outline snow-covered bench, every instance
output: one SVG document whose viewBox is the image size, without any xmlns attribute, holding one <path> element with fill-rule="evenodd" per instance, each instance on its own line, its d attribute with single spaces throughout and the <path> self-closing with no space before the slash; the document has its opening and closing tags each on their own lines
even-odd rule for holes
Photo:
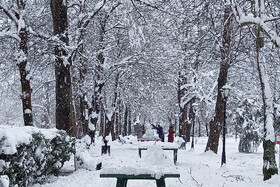
<svg viewBox="0 0 280 187">
<path fill-rule="evenodd" d="M 127 180 L 139 179 L 148 180 L 156 180 L 156 183 L 157 187 L 166 187 L 165 182 L 165 178 L 179 178 L 180 176 L 180 174 L 164 174 L 159 177 L 159 178 L 154 175 L 148 174 L 139 174 L 135 175 L 131 174 L 111 174 L 101 173 L 100 176 L 102 178 L 117 178 L 117 180 L 116 187 L 126 187 L 127 185 Z"/>
<path fill-rule="evenodd" d="M 177 162 L 178 148 L 174 147 L 162 147 L 163 150 L 172 150 L 173 152 L 173 156 L 174 164 L 176 165 Z M 142 150 L 146 150 L 149 148 L 145 147 L 139 147 L 138 150 L 139 157 L 141 158 L 141 154 L 142 156 L 141 152 Z"/>
<path fill-rule="evenodd" d="M 116 187 L 126 187 L 127 183 L 127 180 L 134 180 L 138 179 L 145 180 L 155 180 L 158 187 L 165 187 L 165 178 L 179 178 L 180 175 L 176 167 L 173 163 L 173 160 L 166 156 L 161 146 L 159 145 L 149 145 L 141 144 L 145 146 L 146 153 L 143 158 L 135 158 L 135 160 L 127 157 L 124 154 L 122 158 L 111 158 L 105 162 L 104 161 L 104 166 L 101 170 L 100 175 L 101 178 L 117 178 L 117 182 Z M 167 144 L 164 145 L 167 146 Z"/>
<path fill-rule="evenodd" d="M 154 142 L 156 143 L 150 142 L 142 142 L 138 144 L 138 154 L 141 159 L 141 157 L 142 153 L 141 155 L 142 150 L 148 150 L 149 147 L 154 146 L 158 146 L 159 149 L 165 150 L 169 150 L 173 151 L 173 159 L 175 166 L 177 162 L 178 150 L 178 144 L 174 143 L 166 142 Z"/>
</svg>

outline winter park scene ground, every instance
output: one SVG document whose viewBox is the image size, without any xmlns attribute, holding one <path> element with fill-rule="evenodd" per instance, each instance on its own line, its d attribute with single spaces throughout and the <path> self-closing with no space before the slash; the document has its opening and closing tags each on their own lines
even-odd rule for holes
<svg viewBox="0 0 280 187">
<path fill-rule="evenodd" d="M 90 146 L 90 138 L 86 135 L 76 147 L 76 155 L 81 159 L 75 168 L 74 156 L 72 154 L 69 161 L 66 162 L 57 176 L 52 175 L 44 179 L 42 183 L 33 184 L 27 186 L 38 187 L 61 187 L 65 186 L 70 187 L 76 187 L 80 186 L 89 187 L 95 186 L 102 187 L 112 187 L 116 185 L 116 179 L 112 179 L 100 178 L 100 173 L 104 173 L 108 172 L 113 173 L 126 173 L 139 174 L 150 173 L 159 177 L 164 173 L 179 173 L 181 178 L 174 178 L 166 179 L 166 187 L 172 187 L 215 186 L 221 186 L 260 187 L 279 187 L 280 176 L 276 175 L 267 181 L 263 181 L 262 177 L 263 151 L 261 144 L 257 152 L 248 154 L 238 152 L 238 145 L 239 140 L 232 137 L 227 137 L 227 163 L 221 167 L 221 150 L 216 155 L 212 152 L 204 152 L 207 137 L 194 137 L 194 147 L 192 150 L 190 142 L 186 144 L 186 149 L 179 149 L 177 162 L 174 166 L 172 151 L 163 151 L 162 148 L 167 147 L 178 147 L 181 142 L 180 138 L 176 137 L 173 143 L 165 142 L 139 142 L 135 136 L 128 136 L 112 142 L 108 137 L 110 148 L 110 154 L 105 154 L 101 155 L 101 147 L 104 143 L 101 138 L 97 138 L 96 143 Z M 1 126 L 2 131 L 6 129 L 5 135 L 11 144 L 5 146 L 5 153 L 16 151 L 14 149 L 18 143 L 28 142 L 30 137 L 30 132 L 39 131 L 49 138 L 53 137 L 56 131 L 55 129 L 46 131 L 33 128 L 9 128 Z M 156 186 L 155 180 L 128 180 L 128 187 L 151 186 Z M 148 147 L 148 150 L 142 152 L 141 158 L 139 158 L 138 151 L 138 147 Z M 96 165 L 102 161 L 102 166 L 100 170 L 96 170 Z M 43 150 L 39 149 L 36 154 L 42 154 Z M 15 134 L 21 138 L 16 138 Z M 1 151 L 4 151 L 2 146 Z"/>
<path fill-rule="evenodd" d="M 141 160 L 138 155 L 138 147 L 143 143 L 137 142 L 137 138 L 130 136 L 128 142 L 124 144 L 118 141 L 110 142 L 111 148 L 111 155 L 100 156 L 101 145 L 103 145 L 101 139 L 84 154 L 85 165 L 83 169 L 79 169 L 75 172 L 73 165 L 75 161 L 71 160 L 63 167 L 63 172 L 72 172 L 66 176 L 52 177 L 48 179 L 48 183 L 41 185 L 37 184 L 32 187 L 44 186 L 45 187 L 60 187 L 64 186 L 73 187 L 82 186 L 89 187 L 93 186 L 102 187 L 114 187 L 116 184 L 116 179 L 106 179 L 98 177 L 103 170 L 95 171 L 96 163 L 102 160 L 103 167 L 113 168 L 119 170 L 132 170 L 131 172 L 136 174 L 149 170 L 160 175 L 165 170 L 171 170 L 168 172 L 177 172 L 181 175 L 179 179 L 166 179 L 166 187 L 193 187 L 198 186 L 215 187 L 219 186 L 234 187 L 280 187 L 280 176 L 274 176 L 271 180 L 264 182 L 262 179 L 262 162 L 263 151 L 261 145 L 258 149 L 258 152 L 250 154 L 238 153 L 238 145 L 239 139 L 236 140 L 234 137 L 229 137 L 227 141 L 227 164 L 221 167 L 221 151 L 217 154 L 210 152 L 204 152 L 205 146 L 207 139 L 203 137 L 195 138 L 195 149 L 191 149 L 189 142 L 184 150 L 179 150 L 177 165 L 174 167 L 172 152 L 159 150 L 154 153 L 151 151 L 143 152 Z M 151 186 L 156 186 L 155 181 L 135 180 L 128 180 L 128 187 Z M 151 148 L 155 148 L 152 143 Z M 177 144 L 175 138 L 175 144 Z"/>
<path fill-rule="evenodd" d="M 280 0 L 226 0 L 222 1 L 200 0 L 9 0 L 0 0 L 0 187 L 126 187 L 149 186 L 166 187 L 192 187 L 196 186 L 217 187 L 251 187 L 280 187 L 280 21 Z"/>
</svg>

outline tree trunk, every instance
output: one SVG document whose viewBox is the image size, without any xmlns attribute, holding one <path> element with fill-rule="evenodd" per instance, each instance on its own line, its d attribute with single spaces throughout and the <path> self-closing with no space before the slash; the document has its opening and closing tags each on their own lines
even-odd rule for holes
<svg viewBox="0 0 280 187">
<path fill-rule="evenodd" d="M 118 107 L 119 105 L 118 115 L 119 117 L 118 118 L 119 130 L 118 135 L 122 135 L 122 130 L 123 132 L 122 128 L 123 130 L 123 124 L 122 126 L 123 122 L 123 117 L 122 119 L 123 113 L 123 105 L 121 105 L 120 99 L 119 97 L 119 101 L 118 105 L 119 103 Z"/>
<path fill-rule="evenodd" d="M 17 30 L 19 30 L 18 35 L 20 39 L 18 56 L 16 57 L 17 63 L 19 69 L 21 86 L 22 90 L 21 96 L 23 112 L 24 125 L 27 126 L 33 126 L 32 106 L 31 102 L 31 98 L 32 90 L 30 84 L 30 79 L 31 77 L 29 73 L 30 73 L 30 67 L 27 60 L 28 52 L 28 48 L 27 44 L 28 40 L 28 36 L 25 21 L 21 14 L 20 13 L 15 11 L 15 18 L 16 16 L 18 22 L 22 22 L 22 24 L 15 24 L 18 26 Z M 25 8 L 25 2 L 21 0 L 17 0 L 16 2 L 19 10 L 24 10 Z"/>
<path fill-rule="evenodd" d="M 49 95 L 49 93 L 46 93 L 45 101 L 46 103 L 45 102 L 46 111 L 44 115 L 44 120 L 43 120 L 46 125 L 46 127 L 50 127 L 49 126 L 51 123 L 51 105 Z"/>
<path fill-rule="evenodd" d="M 271 178 L 273 174 L 278 174 L 278 170 L 275 158 L 275 135 L 273 125 L 274 121 L 273 110 L 273 100 L 269 83 L 268 84 L 268 79 L 264 68 L 261 64 L 260 59 L 260 51 L 261 49 L 264 45 L 264 40 L 262 32 L 259 26 L 258 28 L 256 42 L 257 62 L 257 66 L 260 82 L 261 87 L 263 104 L 264 124 L 264 134 L 263 147 L 264 151 L 263 160 L 263 170 L 264 180 L 267 180 Z"/>
<path fill-rule="evenodd" d="M 184 110 L 182 106 L 181 105 L 181 100 L 183 96 L 182 89 L 181 90 L 182 80 L 182 74 L 180 70 L 178 76 L 177 92 L 177 97 L 179 109 L 179 136 L 182 137 L 183 135 L 183 128 L 184 124 L 183 113 Z"/>
<path fill-rule="evenodd" d="M 104 109 L 103 104 L 99 107 L 101 107 L 100 112 L 100 130 L 99 135 L 103 137 L 105 133 L 105 113 Z"/>
<path fill-rule="evenodd" d="M 91 121 L 93 121 L 94 128 L 96 129 L 97 125 L 98 119 L 100 116 L 100 108 L 102 104 L 102 90 L 105 83 L 103 78 L 104 74 L 103 66 L 105 59 L 103 52 L 104 48 L 105 48 L 104 44 L 105 28 L 106 20 L 101 20 L 100 23 L 101 29 L 100 27 L 99 40 L 99 50 L 102 51 L 98 53 L 97 58 L 98 59 L 97 62 L 96 74 L 94 86 L 94 92 L 92 102 L 92 112 L 90 116 L 91 116 Z M 105 122 L 105 131 L 104 138 L 108 132 L 108 130 L 110 131 L 107 126 L 108 125 L 107 123 L 110 119 L 109 120 L 106 116 L 106 112 L 104 110 Z M 89 132 L 95 134 L 95 130 L 94 132 Z"/>
<path fill-rule="evenodd" d="M 115 117 L 115 131 L 116 139 L 119 135 L 119 127 L 120 129 L 119 120 L 119 112 L 116 112 Z"/>
<path fill-rule="evenodd" d="M 231 9 L 229 5 L 226 5 L 224 12 L 224 18 L 223 23 L 224 23 L 221 53 L 221 58 L 220 70 L 218 80 L 218 92 L 215 110 L 215 114 L 214 119 L 210 121 L 210 130 L 207 145 L 205 151 L 206 151 L 210 150 L 217 154 L 218 149 L 219 139 L 222 128 L 222 124 L 224 123 L 224 111 L 225 113 L 224 102 L 221 93 L 221 89 L 227 82 L 227 77 L 229 66 L 231 63 L 230 53 L 231 39 L 231 21 L 232 23 Z"/>
<path fill-rule="evenodd" d="M 22 90 L 21 100 L 22 100 L 23 113 L 24 125 L 27 126 L 33 126 L 32 106 L 31 103 L 31 96 L 32 90 L 30 84 L 30 66 L 28 65 L 27 58 L 28 49 L 27 44 L 27 39 L 28 41 L 26 27 L 22 27 L 19 32 L 20 44 L 20 52 L 18 58 L 18 64 L 20 75 L 20 79 Z"/>
<path fill-rule="evenodd" d="M 128 107 L 128 135 L 131 135 L 132 131 L 131 133 L 132 129 L 131 130 L 132 127 L 132 121 L 131 108 L 129 104 Z"/>
<path fill-rule="evenodd" d="M 123 131 L 123 136 L 127 136 L 128 128 L 128 108 L 126 104 L 125 106 L 124 120 Z"/>
<path fill-rule="evenodd" d="M 105 115 L 105 130 L 103 138 L 104 138 L 110 134 L 111 132 L 112 123 L 111 118 L 110 120 L 106 114 Z"/>
<path fill-rule="evenodd" d="M 190 105 L 188 115 L 189 113 L 189 120 L 191 120 L 186 123 L 187 127 L 187 130 L 185 135 L 188 143 L 189 141 L 190 143 L 191 132 L 192 126 L 194 119 L 195 116 L 194 115 L 193 109 L 192 105 L 193 101 L 188 105 Z M 184 110 L 187 111 L 187 109 Z"/>
<path fill-rule="evenodd" d="M 100 116 L 101 102 L 101 91 L 104 85 L 104 82 L 100 80 L 101 81 L 95 81 L 94 93 L 92 97 L 92 101 L 91 104 L 92 106 L 90 112 L 90 121 L 93 126 L 94 127 L 89 127 L 89 133 L 92 139 L 93 144 L 95 141 L 95 131 L 97 127 L 97 123 Z M 106 122 L 106 119 L 105 120 Z"/>
<path fill-rule="evenodd" d="M 79 108 L 79 112 L 77 108 L 77 110 L 76 115 L 80 117 L 77 120 L 77 124 L 79 125 L 78 132 L 78 133 L 80 136 L 85 135 L 89 133 L 88 122 L 89 124 L 89 109 L 87 101 L 88 101 L 85 92 L 83 95 L 79 97 L 80 104 Z"/>
<path fill-rule="evenodd" d="M 67 53 L 63 45 L 57 45 L 55 48 L 55 66 L 56 88 L 56 128 L 65 130 L 71 136 L 73 132 L 73 116 L 72 95 L 71 81 L 70 68 L 70 63 L 68 58 L 67 60 Z M 51 0 L 50 3 L 53 21 L 53 33 L 58 37 L 60 41 L 64 43 L 64 45 L 68 45 L 69 41 L 67 31 L 68 24 L 67 11 L 67 1 L 63 0 Z"/>
<path fill-rule="evenodd" d="M 120 76 L 119 72 L 118 72 L 115 79 L 114 96 L 112 103 L 112 113 L 111 120 L 108 116 L 108 120 L 110 120 L 110 122 L 111 126 L 107 125 L 108 130 L 106 131 L 105 136 L 107 136 L 109 135 L 108 132 L 111 132 L 113 142 L 115 140 L 117 135 L 118 135 L 118 106 L 119 108 L 117 100 L 118 98 L 118 93 L 119 77 Z"/>
<path fill-rule="evenodd" d="M 198 137 L 201 137 L 201 121 L 198 119 L 197 119 L 199 127 L 198 128 Z"/>
</svg>

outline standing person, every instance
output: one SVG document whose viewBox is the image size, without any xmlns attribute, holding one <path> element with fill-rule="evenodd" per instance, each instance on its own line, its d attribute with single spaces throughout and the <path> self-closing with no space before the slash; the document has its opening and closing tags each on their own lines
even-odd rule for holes
<svg viewBox="0 0 280 187">
<path fill-rule="evenodd" d="M 174 140 L 174 135 L 175 131 L 173 130 L 173 126 L 170 126 L 169 129 L 168 134 L 169 132 L 168 137 L 168 142 L 173 142 Z"/>
<path fill-rule="evenodd" d="M 162 140 L 163 143 L 164 141 L 164 136 L 163 129 L 160 125 L 156 126 L 152 124 L 152 128 L 155 129 L 156 129 L 160 139 Z"/>
</svg>

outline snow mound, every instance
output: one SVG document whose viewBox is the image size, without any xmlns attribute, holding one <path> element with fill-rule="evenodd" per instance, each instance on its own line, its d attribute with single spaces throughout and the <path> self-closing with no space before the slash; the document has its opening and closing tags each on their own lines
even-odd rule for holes
<svg viewBox="0 0 280 187">
<path fill-rule="evenodd" d="M 18 145 L 23 144 L 29 144 L 32 140 L 32 134 L 38 132 L 42 133 L 46 139 L 51 139 L 58 135 L 57 134 L 58 130 L 56 129 L 41 129 L 34 127 L 27 126 L 23 127 L 19 127 L 5 126 L 1 125 L 0 128 L 0 138 L 1 142 L 0 153 L 4 154 L 8 154 L 11 155 L 17 152 L 17 149 Z"/>
<path fill-rule="evenodd" d="M 1 175 L 0 178 L 0 186 L 3 187 L 9 187 L 9 179 L 7 175 Z"/>
<path fill-rule="evenodd" d="M 167 165 L 171 163 L 172 165 L 172 160 L 169 159 L 166 155 L 161 147 L 157 145 L 153 145 L 148 147 L 146 155 L 142 158 L 148 163 L 146 164 L 157 165 L 167 164 Z"/>
</svg>

